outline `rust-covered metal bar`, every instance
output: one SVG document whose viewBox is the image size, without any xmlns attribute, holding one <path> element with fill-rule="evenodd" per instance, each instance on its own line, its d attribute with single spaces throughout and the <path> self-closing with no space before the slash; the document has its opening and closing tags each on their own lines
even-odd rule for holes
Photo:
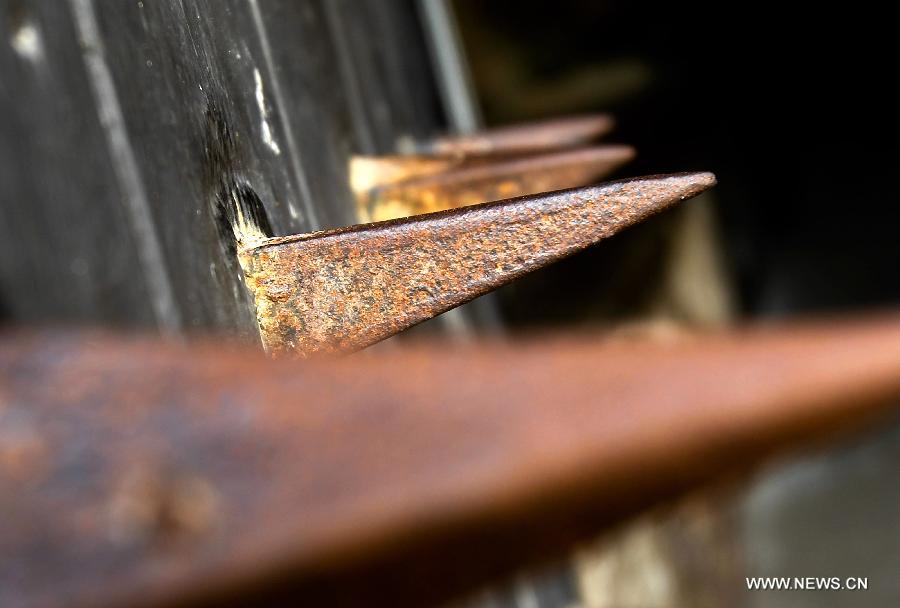
<svg viewBox="0 0 900 608">
<path fill-rule="evenodd" d="M 655 340 L 548 339 L 510 344 L 409 345 L 372 355 L 302 361 L 270 360 L 258 352 L 213 344 L 192 346 L 87 334 L 4 335 L 0 340 L 0 605 L 13 608 L 181 606 L 191 604 L 236 604 L 416 606 L 438 602 L 523 566 L 564 554 L 571 544 L 648 507 L 706 482 L 745 471 L 771 455 L 891 416 L 900 394 L 900 318 Z"/>
<path fill-rule="evenodd" d="M 461 209 L 304 235 L 265 239 L 241 248 L 239 254 L 247 285 L 254 295 L 263 343 L 271 353 L 303 356 L 359 350 L 593 244 L 677 202 L 696 195 L 716 183 L 711 173 L 693 173 L 641 178 L 473 206 Z"/>
<path fill-rule="evenodd" d="M 357 192 L 359 215 L 364 221 L 379 221 L 444 210 L 520 196 L 582 186 L 599 180 L 634 158 L 635 150 L 631 146 L 609 145 L 499 160 L 488 163 L 463 163 L 455 165 L 442 165 L 440 161 L 432 161 L 431 165 L 420 159 L 405 167 L 407 179 L 396 179 L 401 170 L 394 164 L 394 171 L 384 169 L 385 180 L 380 186 Z M 357 171 L 361 172 L 364 167 L 375 169 L 371 162 L 365 165 L 357 165 Z"/>
<path fill-rule="evenodd" d="M 438 137 L 420 146 L 420 152 L 429 154 L 451 156 L 472 156 L 532 153 L 585 144 L 612 131 L 615 123 L 612 116 L 605 114 L 591 114 L 593 115 L 572 116 L 512 125 L 483 130 L 473 134 L 459 135 L 449 135 Z"/>
</svg>

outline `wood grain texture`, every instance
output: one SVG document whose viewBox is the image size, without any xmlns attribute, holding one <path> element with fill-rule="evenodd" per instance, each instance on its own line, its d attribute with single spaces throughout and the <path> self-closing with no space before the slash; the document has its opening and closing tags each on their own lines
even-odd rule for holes
<svg viewBox="0 0 900 608">
<path fill-rule="evenodd" d="M 0 163 L 0 305 L 13 320 L 103 323 L 159 327 L 173 331 L 216 329 L 256 339 L 257 332 L 250 299 L 242 284 L 228 221 L 237 206 L 249 207 L 271 235 L 284 235 L 354 224 L 355 210 L 347 179 L 347 161 L 352 153 L 391 151 L 399 139 L 431 135 L 442 123 L 410 2 L 374 3 L 290 2 L 286 0 L 129 2 L 77 0 L 50 5 L 35 1 L 0 0 L 0 19 L 11 44 L 0 45 Z"/>
<path fill-rule="evenodd" d="M 124 194 L 111 168 L 113 161 L 94 102 L 71 13 L 64 4 L 0 0 L 0 30 L 7 39 L 0 46 L 0 295 L 6 315 L 21 322 L 52 319 L 79 322 L 99 321 L 147 326 L 155 324 L 155 316 L 136 247 L 130 237 L 129 221 L 121 200 Z M 13 43 L 24 38 L 26 44 Z"/>
</svg>

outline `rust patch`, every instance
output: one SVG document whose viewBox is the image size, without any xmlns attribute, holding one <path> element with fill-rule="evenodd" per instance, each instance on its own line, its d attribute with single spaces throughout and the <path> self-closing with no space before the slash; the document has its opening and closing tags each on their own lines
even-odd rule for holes
<svg viewBox="0 0 900 608">
<path fill-rule="evenodd" d="M 359 196 L 381 187 L 428 175 L 438 174 L 462 163 L 463 161 L 446 157 L 415 155 L 366 156 L 358 155 L 351 158 L 349 167 L 350 185 L 355 194 Z"/>
<path fill-rule="evenodd" d="M 272 354 L 304 357 L 321 353 L 354 352 L 488 292 L 527 273 L 583 249 L 679 201 L 695 196 L 716 183 L 711 173 L 694 173 L 642 178 L 491 203 L 407 218 L 303 235 L 267 239 L 260 245 L 240 250 L 239 257 L 255 302 L 264 345 Z"/>
</svg>

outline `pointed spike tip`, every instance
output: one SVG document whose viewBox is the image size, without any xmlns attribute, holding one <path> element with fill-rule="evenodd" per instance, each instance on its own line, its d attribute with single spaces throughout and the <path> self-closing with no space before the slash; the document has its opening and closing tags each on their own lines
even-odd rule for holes
<svg viewBox="0 0 900 608">
<path fill-rule="evenodd" d="M 684 177 L 689 179 L 689 181 L 693 184 L 695 189 L 692 189 L 688 196 L 695 196 L 712 187 L 717 184 L 717 177 L 711 172 L 693 172 L 683 174 Z"/>
<path fill-rule="evenodd" d="M 697 196 L 717 184 L 716 176 L 710 172 L 690 172 L 658 175 L 628 179 L 618 182 L 621 187 L 622 193 L 629 199 L 625 211 L 632 216 L 635 212 L 644 211 L 651 213 L 661 211 L 677 203 Z M 608 196 L 608 184 L 603 184 L 598 187 L 598 196 Z"/>
<path fill-rule="evenodd" d="M 623 180 L 625 183 L 633 181 L 648 182 L 655 182 L 674 191 L 678 190 L 682 191 L 685 198 L 695 196 L 716 185 L 717 181 L 715 175 L 711 172 L 685 172 L 677 173 L 656 175 Z"/>
</svg>

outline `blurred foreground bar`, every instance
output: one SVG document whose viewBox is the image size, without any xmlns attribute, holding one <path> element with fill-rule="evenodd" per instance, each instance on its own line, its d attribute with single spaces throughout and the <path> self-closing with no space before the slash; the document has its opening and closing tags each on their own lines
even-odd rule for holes
<svg viewBox="0 0 900 608">
<path fill-rule="evenodd" d="M 868 424 L 892 411 L 900 394 L 900 317 L 861 321 L 755 329 L 728 334 L 651 339 L 549 338 L 512 344 L 423 344 L 338 359 L 272 362 L 255 351 L 209 343 L 185 346 L 148 339 L 81 333 L 6 333 L 0 342 L 0 606 L 165 606 L 222 602 L 249 605 L 300 598 L 312 605 L 419 605 L 440 602 L 525 566 L 563 554 L 572 544 L 649 507 L 713 480 L 743 473 L 772 454 Z"/>
</svg>

